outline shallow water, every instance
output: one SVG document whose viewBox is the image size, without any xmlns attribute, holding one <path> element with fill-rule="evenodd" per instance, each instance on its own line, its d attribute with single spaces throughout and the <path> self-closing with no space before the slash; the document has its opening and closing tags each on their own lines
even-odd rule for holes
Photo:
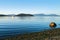
<svg viewBox="0 0 60 40">
<path fill-rule="evenodd" d="M 14 35 L 21 34 L 34 32 L 38 32 L 46 30 L 51 29 L 49 26 L 50 22 L 54 22 L 58 25 L 57 26 L 56 28 L 60 28 L 60 24 L 59 26 L 60 22 L 60 17 L 54 16 L 39 16 L 27 17 L 18 17 L 14 16 L 16 17 L 12 16 L 10 17 L 0 17 L 0 39 L 2 37 Z"/>
</svg>

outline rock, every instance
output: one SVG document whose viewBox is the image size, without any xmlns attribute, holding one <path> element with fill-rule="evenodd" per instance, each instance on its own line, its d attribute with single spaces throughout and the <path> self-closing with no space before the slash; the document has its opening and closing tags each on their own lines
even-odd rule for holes
<svg viewBox="0 0 60 40">
<path fill-rule="evenodd" d="M 55 22 L 51 22 L 49 26 L 53 28 L 57 26 Z"/>
</svg>

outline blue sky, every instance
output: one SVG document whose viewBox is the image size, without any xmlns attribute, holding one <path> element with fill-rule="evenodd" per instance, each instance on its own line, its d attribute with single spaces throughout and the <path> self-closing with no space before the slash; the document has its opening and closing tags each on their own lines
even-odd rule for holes
<svg viewBox="0 0 60 40">
<path fill-rule="evenodd" d="M 14 14 L 25 13 L 29 14 L 27 13 L 35 14 L 42 13 L 49 14 L 53 14 L 51 13 L 55 14 L 59 14 L 60 16 L 60 0 L 0 0 L 0 14 Z"/>
</svg>

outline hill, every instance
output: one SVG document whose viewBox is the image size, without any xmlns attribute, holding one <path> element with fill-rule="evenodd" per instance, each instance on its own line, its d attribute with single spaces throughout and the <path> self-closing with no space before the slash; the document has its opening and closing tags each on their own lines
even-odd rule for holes
<svg viewBox="0 0 60 40">
<path fill-rule="evenodd" d="M 26 14 L 22 13 L 15 16 L 35 16 L 31 14 Z"/>
</svg>

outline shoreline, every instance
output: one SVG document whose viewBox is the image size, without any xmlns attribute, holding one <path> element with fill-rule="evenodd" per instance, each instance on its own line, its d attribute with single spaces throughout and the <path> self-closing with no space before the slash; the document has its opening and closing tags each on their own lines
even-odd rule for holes
<svg viewBox="0 0 60 40">
<path fill-rule="evenodd" d="M 15 36 L 9 37 L 2 39 L 3 40 L 46 40 L 44 39 L 50 40 L 52 38 L 56 39 L 60 38 L 60 28 L 55 28 L 57 29 L 48 30 L 40 32 L 36 32 L 27 34 L 22 34 L 24 35 L 19 34 Z M 59 36 L 58 38 L 56 37 Z M 54 38 L 55 37 L 57 38 Z"/>
</svg>

